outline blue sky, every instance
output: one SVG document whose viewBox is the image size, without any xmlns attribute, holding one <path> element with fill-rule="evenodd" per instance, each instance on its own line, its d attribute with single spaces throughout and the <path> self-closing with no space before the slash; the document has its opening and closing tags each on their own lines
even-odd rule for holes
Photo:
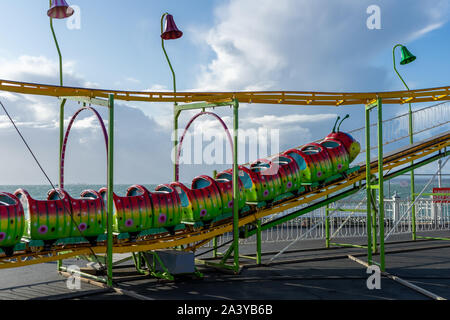
<svg viewBox="0 0 450 320">
<path fill-rule="evenodd" d="M 162 1 L 76 0 L 68 2 L 81 8 L 81 30 L 68 30 L 65 21 L 53 21 L 63 55 L 66 85 L 129 90 L 172 90 L 171 74 L 161 50 L 160 19 L 162 12 L 170 12 L 184 35 L 181 39 L 166 42 L 166 48 L 176 71 L 178 91 L 197 90 L 225 91 L 236 90 L 386 91 L 405 89 L 392 70 L 392 47 L 397 43 L 405 44 L 418 58 L 413 64 L 397 67 L 411 88 L 449 86 L 450 18 L 450 0 L 413 1 L 291 0 L 230 0 Z M 0 79 L 58 84 L 57 54 L 49 28 L 48 0 L 33 1 L 0 1 L 1 46 L 0 51 Z M 171 180 L 170 143 L 172 104 L 119 104 L 117 124 L 116 169 L 118 183 L 162 183 Z M 346 131 L 363 125 L 362 106 L 338 108 L 252 106 L 242 105 L 241 126 L 248 129 L 263 127 L 281 129 L 282 149 L 321 138 L 331 129 L 336 116 L 351 113 L 353 121 L 346 124 Z M 2 99 L 21 126 L 52 178 L 56 181 L 58 135 L 56 125 L 58 107 L 55 99 L 3 94 Z M 68 162 L 69 182 L 103 183 L 105 176 L 103 146 L 99 132 L 91 116 L 86 114 L 73 134 Z M 44 183 L 43 179 L 4 118 L 0 118 L 0 147 L 10 150 L 10 156 L 0 158 L 0 165 L 11 168 L 0 184 Z M 366 8 L 374 3 L 381 8 L 381 30 L 368 30 Z M 188 181 L 198 174 L 211 172 L 214 166 L 185 166 L 183 180 Z M 389 106 L 385 111 L 385 118 L 406 112 L 406 106 Z M 218 110 L 230 125 L 230 111 Z M 77 108 L 72 104 L 67 107 L 66 120 Z M 288 120 L 300 115 L 308 117 L 295 123 Z M 202 126 L 213 126 L 212 122 L 202 122 Z M 181 118 L 186 121 L 190 113 Z"/>
</svg>

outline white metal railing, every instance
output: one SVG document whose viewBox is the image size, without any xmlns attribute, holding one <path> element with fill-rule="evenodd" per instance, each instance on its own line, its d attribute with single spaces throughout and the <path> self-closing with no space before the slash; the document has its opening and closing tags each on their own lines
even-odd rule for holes
<svg viewBox="0 0 450 320">
<path fill-rule="evenodd" d="M 432 105 L 412 112 L 413 118 L 413 136 L 421 133 L 450 123 L 450 102 L 444 102 L 438 104 Z M 383 139 L 384 145 L 388 145 L 404 139 L 409 138 L 409 113 L 406 113 L 383 121 Z M 365 144 L 365 126 L 348 132 L 350 134 L 361 143 L 361 153 L 365 153 L 366 149 Z M 377 124 L 373 123 L 371 126 L 371 150 L 377 149 Z"/>
<path fill-rule="evenodd" d="M 284 223 L 262 232 L 262 243 L 288 242 L 296 240 L 300 237 L 304 240 L 325 240 L 326 236 L 325 227 L 325 221 L 326 209 L 324 207 Z M 438 203 L 429 198 L 417 200 L 415 205 L 416 209 L 416 232 L 446 231 L 450 231 L 450 203 Z M 331 239 L 364 237 L 367 235 L 366 214 L 361 212 L 340 212 L 330 211 L 333 215 L 330 219 L 330 231 Z M 390 199 L 385 199 L 384 205 L 385 213 L 385 235 L 390 233 L 394 235 L 412 233 L 411 216 L 405 214 L 411 205 L 411 201 L 394 197 Z M 361 201 L 340 201 L 330 205 L 331 209 L 366 209 L 366 204 L 358 207 Z M 232 234 L 228 233 L 218 239 L 218 245 L 232 239 Z M 240 244 L 256 244 L 256 237 L 240 240 Z M 262 223 L 272 220 L 272 217 L 262 219 Z M 296 209 L 290 209 L 289 212 L 293 212 Z M 212 247 L 212 242 L 207 246 Z M 402 217 L 402 221 L 398 222 Z"/>
</svg>

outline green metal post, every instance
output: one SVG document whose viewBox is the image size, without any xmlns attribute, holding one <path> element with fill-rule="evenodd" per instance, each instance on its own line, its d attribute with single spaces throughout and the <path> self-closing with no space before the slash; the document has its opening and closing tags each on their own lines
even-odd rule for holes
<svg viewBox="0 0 450 320">
<path fill-rule="evenodd" d="M 257 247 L 256 262 L 259 266 L 260 265 L 262 261 L 261 256 L 262 258 L 262 246 L 261 227 L 261 219 L 258 219 L 257 222 L 257 235 L 256 233 L 257 239 Z"/>
<path fill-rule="evenodd" d="M 60 78 L 60 84 L 62 87 L 63 83 L 63 71 L 62 60 L 62 56 L 60 48 L 57 40 L 53 25 L 53 20 L 52 18 L 48 18 L 50 19 L 50 26 L 55 44 L 56 46 L 59 58 L 59 62 Z M 51 0 L 50 1 L 50 7 L 51 5 Z"/>
<path fill-rule="evenodd" d="M 377 209 L 375 205 L 376 197 L 376 191 L 373 189 L 371 184 L 371 201 L 374 207 L 373 210 L 374 208 L 372 215 L 372 249 L 373 253 L 377 253 L 378 252 L 377 225 Z"/>
<path fill-rule="evenodd" d="M 365 137 L 366 141 L 366 184 L 367 206 L 366 204 L 367 212 L 367 216 L 366 220 L 367 228 L 367 240 L 368 260 L 368 264 L 371 265 L 372 263 L 372 251 L 371 228 L 371 181 L 370 158 L 370 149 L 371 151 L 370 144 L 370 109 L 367 105 L 365 109 L 366 131 Z"/>
<path fill-rule="evenodd" d="M 239 104 L 238 100 L 234 100 L 233 109 L 234 116 L 233 127 L 233 136 L 234 140 L 233 147 L 234 151 L 233 168 L 233 179 L 232 177 L 233 185 L 233 230 L 234 262 L 234 269 L 237 274 L 239 271 L 239 204 L 239 185 L 238 181 L 239 177 L 238 172 L 238 130 L 239 124 L 238 112 Z"/>
<path fill-rule="evenodd" d="M 217 258 L 218 256 L 217 244 L 218 240 L 217 242 L 217 237 L 214 237 L 213 240 L 213 258 Z"/>
<path fill-rule="evenodd" d="M 379 223 L 380 251 L 380 263 L 381 271 L 385 271 L 384 238 L 384 185 L 383 162 L 383 139 L 382 116 L 382 99 L 378 99 L 378 193 L 379 197 L 378 214 Z"/>
<path fill-rule="evenodd" d="M 330 227 L 329 214 L 330 208 L 328 203 L 326 206 L 325 212 L 326 212 L 325 228 L 326 236 L 326 248 L 330 248 Z M 327 194 L 326 199 L 330 198 L 329 197 Z"/>
<path fill-rule="evenodd" d="M 62 56 L 61 52 L 56 36 L 53 25 L 53 20 L 50 16 L 50 27 L 53 37 L 57 49 L 59 60 L 59 70 L 60 86 L 63 86 L 63 73 Z M 61 102 L 60 107 L 60 121 L 59 126 L 60 128 L 59 133 L 60 137 L 59 150 L 59 154 L 61 157 L 62 147 L 63 149 L 64 129 L 64 108 L 66 101 L 64 98 Z M 62 266 L 62 262 L 60 259 L 57 263 L 57 269 L 60 270 Z M 60 161 L 59 168 L 60 181 L 61 181 L 61 163 Z M 51 9 L 52 2 L 51 0 L 49 2 L 49 6 Z"/>
<path fill-rule="evenodd" d="M 213 240 L 213 258 L 217 258 L 218 256 L 217 244 L 218 240 L 217 242 L 217 237 L 214 237 Z M 214 170 L 213 173 L 213 178 L 216 179 L 217 177 L 217 172 L 218 174 L 217 170 Z"/>
<path fill-rule="evenodd" d="M 66 102 L 66 98 L 61 101 L 60 108 L 60 113 L 59 134 L 60 137 L 59 140 L 60 141 L 59 148 L 59 187 L 61 187 L 62 176 L 61 175 L 62 171 L 61 169 L 62 163 L 61 161 L 62 157 L 62 153 L 64 134 L 65 129 L 64 126 L 64 107 Z M 62 260 L 58 260 L 57 263 L 57 270 L 60 271 L 62 267 Z M 62 77 L 61 80 L 62 82 Z"/>
<path fill-rule="evenodd" d="M 113 262 L 113 215 L 114 173 L 114 95 L 110 94 L 109 97 L 109 108 L 108 131 L 108 179 L 107 177 L 108 183 L 107 210 L 107 279 L 107 285 L 111 287 L 112 283 L 113 271 L 112 272 Z"/>
<path fill-rule="evenodd" d="M 414 144 L 413 131 L 413 123 L 412 110 L 411 103 L 409 103 L 409 136 L 410 144 Z M 415 205 L 413 205 L 411 209 L 412 221 L 412 239 L 415 240 L 417 239 L 416 234 L 416 214 Z M 393 63 L 394 69 L 396 73 L 406 88 L 410 90 L 408 86 L 404 80 L 399 73 L 396 67 L 395 56 L 395 49 L 403 45 L 398 44 L 393 47 Z M 410 171 L 411 183 L 411 189 L 410 191 L 412 204 L 415 200 L 415 183 L 414 170 Z M 415 164 L 412 160 L 411 165 Z"/>
<path fill-rule="evenodd" d="M 63 86 L 63 72 L 62 55 L 56 36 L 53 25 L 53 19 L 49 17 L 50 21 L 50 27 L 53 37 L 57 49 L 59 60 L 59 70 L 60 86 Z M 61 102 L 60 107 L 60 154 L 62 150 L 64 131 L 64 108 L 66 101 L 64 98 Z M 51 0 L 50 1 L 50 8 L 51 6 Z"/>
<path fill-rule="evenodd" d="M 180 113 L 180 111 L 176 109 L 177 105 L 175 102 L 174 109 L 174 131 L 173 135 L 174 143 L 174 153 L 173 157 L 174 161 L 174 181 L 178 183 L 179 177 L 179 173 L 178 166 L 176 162 L 177 155 L 178 151 L 178 120 Z"/>
</svg>

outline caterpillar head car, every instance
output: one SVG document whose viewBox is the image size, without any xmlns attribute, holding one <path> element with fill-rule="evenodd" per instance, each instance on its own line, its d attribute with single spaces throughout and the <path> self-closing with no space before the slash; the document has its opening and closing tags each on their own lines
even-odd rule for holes
<svg viewBox="0 0 450 320">
<path fill-rule="evenodd" d="M 340 132 L 339 129 L 343 121 L 350 117 L 348 114 L 342 120 L 339 125 L 336 133 L 336 127 L 338 120 L 339 122 L 340 117 L 337 118 L 334 128 L 332 133 L 327 136 L 323 141 L 337 141 L 341 143 L 346 149 L 348 153 L 349 157 L 349 162 L 351 163 L 357 157 L 360 152 L 361 148 L 360 143 L 356 140 L 349 134 L 344 132 Z"/>
</svg>

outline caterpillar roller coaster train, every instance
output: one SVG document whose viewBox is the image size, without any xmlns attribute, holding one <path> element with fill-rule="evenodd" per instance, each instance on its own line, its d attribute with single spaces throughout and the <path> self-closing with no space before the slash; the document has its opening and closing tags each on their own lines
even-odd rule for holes
<svg viewBox="0 0 450 320">
<path fill-rule="evenodd" d="M 215 178 L 203 175 L 194 179 L 190 188 L 179 182 L 158 186 L 154 191 L 150 191 L 143 186 L 135 185 L 128 188 L 126 196 L 113 195 L 114 205 L 113 224 L 114 232 L 127 235 L 129 239 L 134 240 L 145 232 L 157 233 L 168 232 L 172 234 L 179 228 L 191 228 L 199 225 L 207 228 L 213 223 L 231 214 L 234 206 L 232 194 L 232 169 L 217 174 Z M 348 114 L 335 129 L 340 118 L 337 119 L 332 132 L 322 142 L 307 144 L 298 149 L 291 149 L 269 159 L 261 159 L 249 165 L 239 167 L 239 213 L 245 213 L 253 207 L 261 207 L 287 197 L 300 195 L 353 172 L 360 167 L 349 167 L 360 152 L 360 144 L 350 135 L 338 129 Z M 16 245 L 23 241 L 31 245 L 41 243 L 45 250 L 49 250 L 58 240 L 83 238 L 94 246 L 105 235 L 107 228 L 107 212 L 105 203 L 107 195 L 107 187 L 98 191 L 88 190 L 81 193 L 81 198 L 74 199 L 63 189 L 50 190 L 47 200 L 34 200 L 26 190 L 20 189 L 13 194 L 0 192 L 0 247 L 6 256 L 14 255 Z"/>
</svg>

